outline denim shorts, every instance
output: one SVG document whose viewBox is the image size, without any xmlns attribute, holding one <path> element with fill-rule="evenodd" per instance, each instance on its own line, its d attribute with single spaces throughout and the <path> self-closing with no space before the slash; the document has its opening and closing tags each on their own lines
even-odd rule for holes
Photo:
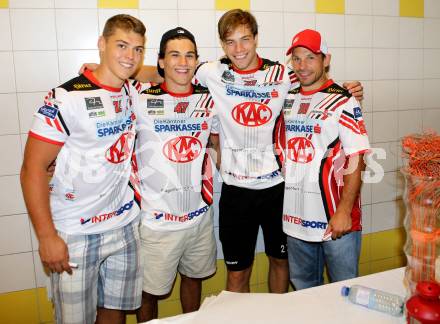
<svg viewBox="0 0 440 324">
<path fill-rule="evenodd" d="M 326 265 L 329 276 L 330 282 L 334 282 L 354 278 L 358 276 L 358 267 L 361 245 L 361 231 L 355 231 L 344 235 L 339 239 L 322 242 L 311 242 L 305 241 L 289 236 L 287 238 L 290 280 L 297 290 L 318 286 L 324 283 L 323 273 L 324 271 L 324 265 Z"/>
</svg>

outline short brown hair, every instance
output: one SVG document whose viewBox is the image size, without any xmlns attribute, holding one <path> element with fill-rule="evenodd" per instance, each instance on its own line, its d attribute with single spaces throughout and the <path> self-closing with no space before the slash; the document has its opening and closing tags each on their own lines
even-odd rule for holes
<svg viewBox="0 0 440 324">
<path fill-rule="evenodd" d="M 132 31 L 145 37 L 146 28 L 142 22 L 138 19 L 130 15 L 124 14 L 119 14 L 112 17 L 107 20 L 103 30 L 103 37 L 106 38 L 112 36 L 117 28 L 121 29 L 125 31 Z"/>
<path fill-rule="evenodd" d="M 219 37 L 221 41 L 225 41 L 227 36 L 234 30 L 239 26 L 244 25 L 248 27 L 251 31 L 254 37 L 258 34 L 258 26 L 255 18 L 250 12 L 239 9 L 232 9 L 225 13 L 220 19 L 218 23 L 218 29 Z"/>
</svg>

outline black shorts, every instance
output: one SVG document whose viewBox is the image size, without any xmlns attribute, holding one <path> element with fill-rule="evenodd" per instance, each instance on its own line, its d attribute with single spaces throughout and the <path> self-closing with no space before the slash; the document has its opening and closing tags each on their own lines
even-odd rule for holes
<svg viewBox="0 0 440 324">
<path fill-rule="evenodd" d="M 265 252 L 269 256 L 281 259 L 287 259 L 287 248 L 286 235 L 283 231 L 282 226 L 283 198 L 284 194 L 284 182 L 269 188 L 255 190 L 228 185 L 223 182 L 219 206 L 219 236 L 222 246 L 225 262 L 228 270 L 235 271 L 243 270 L 251 266 L 254 259 L 256 243 L 260 225 L 263 232 L 265 248 Z"/>
</svg>

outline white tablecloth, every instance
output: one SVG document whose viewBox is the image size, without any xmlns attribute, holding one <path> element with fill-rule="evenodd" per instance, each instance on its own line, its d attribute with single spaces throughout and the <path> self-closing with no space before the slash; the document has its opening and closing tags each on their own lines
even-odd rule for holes
<svg viewBox="0 0 440 324">
<path fill-rule="evenodd" d="M 251 323 L 255 324 L 300 323 L 312 324 L 333 323 L 361 324 L 400 323 L 405 323 L 404 316 L 396 317 L 353 304 L 340 294 L 342 285 L 350 286 L 354 284 L 358 284 L 382 290 L 405 297 L 406 292 L 403 283 L 404 267 L 349 280 L 284 294 L 251 293 L 247 294 L 223 291 L 217 296 L 206 298 L 199 311 L 147 322 L 151 324 L 234 324 Z"/>
</svg>

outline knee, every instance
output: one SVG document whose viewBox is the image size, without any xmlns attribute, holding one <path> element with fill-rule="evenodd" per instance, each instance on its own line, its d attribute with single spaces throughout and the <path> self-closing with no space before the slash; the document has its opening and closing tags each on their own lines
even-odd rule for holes
<svg viewBox="0 0 440 324">
<path fill-rule="evenodd" d="M 287 270 L 288 268 L 288 260 L 286 259 L 282 259 L 271 257 L 269 257 L 269 265 L 272 269 L 279 270 Z"/>
</svg>

